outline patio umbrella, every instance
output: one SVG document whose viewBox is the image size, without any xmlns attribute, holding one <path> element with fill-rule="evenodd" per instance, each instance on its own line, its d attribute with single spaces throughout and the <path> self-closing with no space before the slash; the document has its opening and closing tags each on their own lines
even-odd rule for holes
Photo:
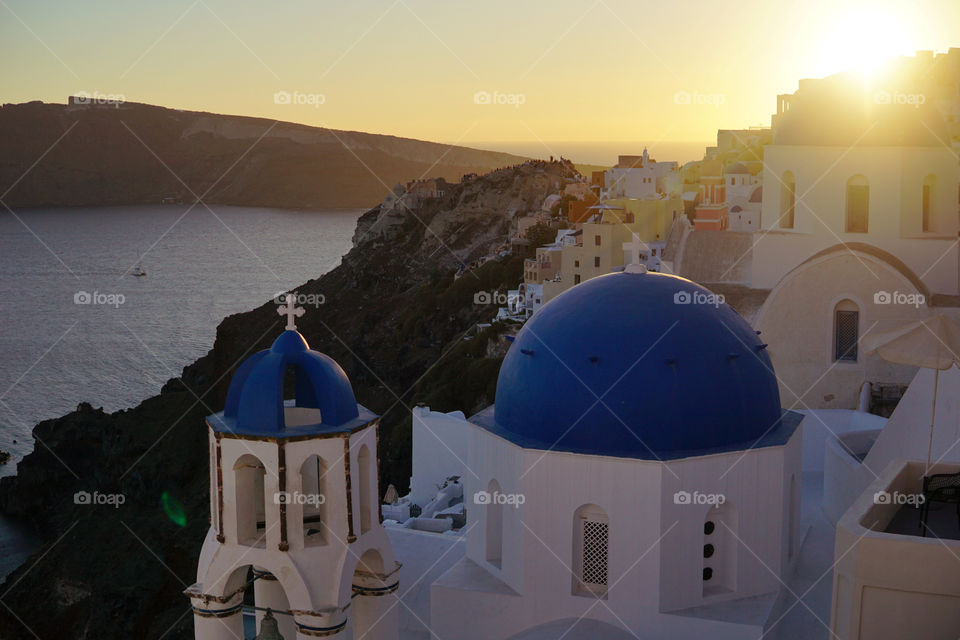
<svg viewBox="0 0 960 640">
<path fill-rule="evenodd" d="M 929 318 L 910 324 L 895 330 L 863 338 L 863 347 L 868 354 L 875 353 L 885 360 L 890 362 L 934 369 L 934 381 L 927 460 L 925 475 L 929 472 L 939 376 L 939 371 L 949 369 L 960 361 L 960 324 L 941 314 L 935 314 Z"/>
</svg>

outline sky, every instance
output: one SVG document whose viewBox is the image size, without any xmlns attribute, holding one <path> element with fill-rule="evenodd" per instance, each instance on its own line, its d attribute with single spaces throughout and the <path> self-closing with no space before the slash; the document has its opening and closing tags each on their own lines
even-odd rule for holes
<svg viewBox="0 0 960 640">
<path fill-rule="evenodd" d="M 956 0 L 675 0 L 655 2 L 644 0 L 484 0 L 476 3 L 457 0 L 201 0 L 127 1 L 0 0 L 0 102 L 62 102 L 77 92 L 185 109 L 264 117 L 313 125 L 478 146 L 550 147 L 553 141 L 586 142 L 636 141 L 650 145 L 713 140 L 717 129 L 768 125 L 777 94 L 795 92 L 798 79 L 869 67 L 885 57 L 960 46 L 960 3 Z"/>
</svg>

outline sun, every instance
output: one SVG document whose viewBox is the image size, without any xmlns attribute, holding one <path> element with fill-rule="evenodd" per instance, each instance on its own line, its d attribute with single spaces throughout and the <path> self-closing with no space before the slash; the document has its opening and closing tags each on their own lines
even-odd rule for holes
<svg viewBox="0 0 960 640">
<path fill-rule="evenodd" d="M 907 23 L 890 13 L 885 12 L 878 6 L 844 13 L 835 21 L 826 27 L 818 58 L 818 69 L 826 74 L 844 71 L 856 71 L 868 77 L 876 75 L 888 59 L 910 52 Z"/>
</svg>

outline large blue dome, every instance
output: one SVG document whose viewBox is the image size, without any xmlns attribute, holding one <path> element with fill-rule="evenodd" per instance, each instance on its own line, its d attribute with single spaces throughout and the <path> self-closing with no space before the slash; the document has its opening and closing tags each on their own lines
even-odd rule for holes
<svg viewBox="0 0 960 640">
<path fill-rule="evenodd" d="M 525 447 L 625 457 L 676 458 L 680 452 L 702 452 L 755 447 L 769 434 L 784 432 L 777 381 L 765 346 L 745 320 L 705 288 L 680 277 L 654 273 L 616 273 L 598 277 L 569 289 L 538 311 L 520 331 L 505 358 L 499 376 L 493 415 L 479 416 L 477 422 Z"/>
<path fill-rule="evenodd" d="M 251 435 L 293 436 L 352 427 L 375 417 L 357 403 L 348 377 L 336 361 L 326 355 L 310 349 L 302 335 L 294 330 L 285 330 L 274 342 L 270 349 L 255 353 L 240 365 L 232 378 L 223 412 L 211 417 L 211 425 L 218 430 Z M 283 399 L 283 389 L 286 376 L 291 369 L 295 376 L 295 398 L 288 400 Z"/>
</svg>

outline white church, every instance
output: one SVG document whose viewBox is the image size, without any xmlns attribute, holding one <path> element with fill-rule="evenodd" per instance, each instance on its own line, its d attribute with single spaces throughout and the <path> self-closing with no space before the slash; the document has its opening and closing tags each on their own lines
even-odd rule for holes
<svg viewBox="0 0 960 640">
<path fill-rule="evenodd" d="M 637 246 L 626 269 L 583 282 L 546 303 L 519 331 L 500 368 L 495 404 L 471 416 L 412 407 L 413 466 L 409 495 L 378 498 L 378 418 L 356 402 L 348 377 L 333 360 L 309 348 L 293 322 L 301 310 L 287 304 L 288 324 L 271 348 L 251 356 L 234 374 L 224 411 L 209 417 L 211 522 L 190 596 L 198 640 L 343 638 L 389 640 L 579 640 L 591 639 L 954 640 L 960 636 L 960 333 L 960 261 L 957 203 L 960 170 L 937 117 L 931 111 L 840 99 L 850 84 L 836 78 L 803 82 L 797 94 L 780 98 L 765 163 L 758 232 L 685 232 L 669 266 L 694 280 L 644 271 Z M 937 373 L 876 354 L 866 342 L 910 329 L 927 340 L 927 322 L 948 326 L 952 357 Z M 903 383 L 908 389 L 889 419 L 866 412 L 872 384 Z M 935 475 L 948 484 L 936 503 L 920 507 Z M 286 376 L 295 375 L 295 398 L 282 398 Z M 739 316 L 723 300 L 736 295 Z"/>
<path fill-rule="evenodd" d="M 288 304 L 289 324 L 270 349 L 254 354 L 234 373 L 224 411 L 209 417 L 211 526 L 203 546 L 196 584 L 189 588 L 198 640 L 244 639 L 244 613 L 261 630 L 274 626 L 283 638 L 591 638 L 757 637 L 780 604 L 783 578 L 797 561 L 800 540 L 799 495 L 801 415 L 780 408 L 776 381 L 765 345 L 744 320 L 702 287 L 678 277 L 651 273 L 634 263 L 623 272 L 595 278 L 559 296 L 528 322 L 507 354 L 499 376 L 496 404 L 468 419 L 415 408 L 412 497 L 427 505 L 447 477 L 460 486 L 466 523 L 458 532 L 435 533 L 415 521 L 383 527 L 377 502 L 377 417 L 356 403 L 346 374 L 332 359 L 310 349 L 292 322 L 299 310 Z M 296 398 L 282 399 L 283 382 L 290 370 L 296 375 Z M 406 581 L 413 587 L 400 602 L 397 592 Z"/>
</svg>

